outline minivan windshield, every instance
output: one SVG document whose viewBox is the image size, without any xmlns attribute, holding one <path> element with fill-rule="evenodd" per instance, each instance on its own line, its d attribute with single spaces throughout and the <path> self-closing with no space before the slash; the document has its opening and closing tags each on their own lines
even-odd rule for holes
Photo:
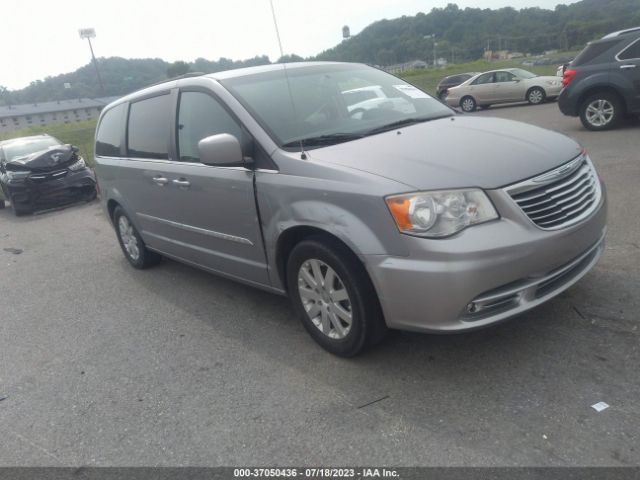
<svg viewBox="0 0 640 480">
<path fill-rule="evenodd" d="M 306 147 L 317 147 L 348 141 L 394 128 L 454 115 L 452 110 L 426 93 L 396 77 L 379 70 L 362 65 L 342 64 L 295 66 L 271 71 L 225 79 L 221 82 L 243 105 L 272 137 L 277 144 L 284 148 L 297 148 L 301 142 Z"/>
</svg>

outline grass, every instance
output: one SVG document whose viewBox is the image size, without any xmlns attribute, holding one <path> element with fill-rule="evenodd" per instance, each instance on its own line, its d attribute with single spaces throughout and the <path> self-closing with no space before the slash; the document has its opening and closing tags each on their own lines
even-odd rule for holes
<svg viewBox="0 0 640 480">
<path fill-rule="evenodd" d="M 74 145 L 80 149 L 80 153 L 90 166 L 94 166 L 93 151 L 93 144 L 95 131 L 97 120 L 88 120 L 86 121 L 66 124 L 62 123 L 58 124 L 52 124 L 45 126 L 36 126 L 12 132 L 9 132 L 0 134 L 0 140 L 5 140 L 13 138 L 21 137 L 46 133 L 55 137 L 64 143 Z"/>
</svg>

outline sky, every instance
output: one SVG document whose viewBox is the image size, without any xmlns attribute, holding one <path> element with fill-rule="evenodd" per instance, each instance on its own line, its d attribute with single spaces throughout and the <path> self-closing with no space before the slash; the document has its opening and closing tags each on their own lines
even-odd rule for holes
<svg viewBox="0 0 640 480">
<path fill-rule="evenodd" d="M 223 57 L 239 60 L 266 54 L 274 61 L 280 56 L 269 0 L 183 0 L 167 3 L 156 0 L 1 0 L 2 34 L 0 85 L 13 89 L 23 88 L 32 81 L 73 71 L 91 61 L 87 41 L 79 39 L 78 28 L 95 27 L 97 37 L 92 41 L 97 57 L 160 58 L 169 61 L 183 60 L 192 61 L 199 57 L 214 60 Z M 508 6 L 516 8 L 532 7 L 553 8 L 559 3 L 573 3 L 577 0 L 273 0 L 285 53 L 294 53 L 304 57 L 314 55 L 341 42 L 342 25 L 348 25 L 353 36 L 375 20 L 411 15 L 455 3 L 462 7 L 498 8 Z"/>
</svg>

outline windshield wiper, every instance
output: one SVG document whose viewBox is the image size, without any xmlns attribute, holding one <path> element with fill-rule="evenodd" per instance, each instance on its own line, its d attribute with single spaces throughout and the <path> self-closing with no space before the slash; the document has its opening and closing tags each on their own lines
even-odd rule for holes
<svg viewBox="0 0 640 480">
<path fill-rule="evenodd" d="M 361 133 L 333 133 L 335 134 L 320 135 L 320 136 L 305 138 L 298 140 L 291 141 L 283 145 L 283 147 L 296 147 L 301 144 L 304 146 L 320 146 L 331 145 L 358 139 L 365 136 Z"/>
<path fill-rule="evenodd" d="M 407 118 L 383 125 L 364 132 L 365 136 L 372 135 L 388 131 L 397 128 L 425 122 L 429 121 L 448 117 L 453 115 L 449 114 L 430 117 L 415 117 Z"/>
</svg>

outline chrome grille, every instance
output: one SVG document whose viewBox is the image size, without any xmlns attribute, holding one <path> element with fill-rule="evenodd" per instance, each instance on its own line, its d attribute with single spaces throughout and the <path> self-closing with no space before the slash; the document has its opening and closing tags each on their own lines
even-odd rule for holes
<svg viewBox="0 0 640 480">
<path fill-rule="evenodd" d="M 543 229 L 553 230 L 563 228 L 574 224 L 589 216 L 599 205 L 602 193 L 597 175 L 589 158 L 585 154 L 558 168 L 534 178 L 506 188 L 506 190 L 528 217 L 539 227 Z"/>
</svg>

